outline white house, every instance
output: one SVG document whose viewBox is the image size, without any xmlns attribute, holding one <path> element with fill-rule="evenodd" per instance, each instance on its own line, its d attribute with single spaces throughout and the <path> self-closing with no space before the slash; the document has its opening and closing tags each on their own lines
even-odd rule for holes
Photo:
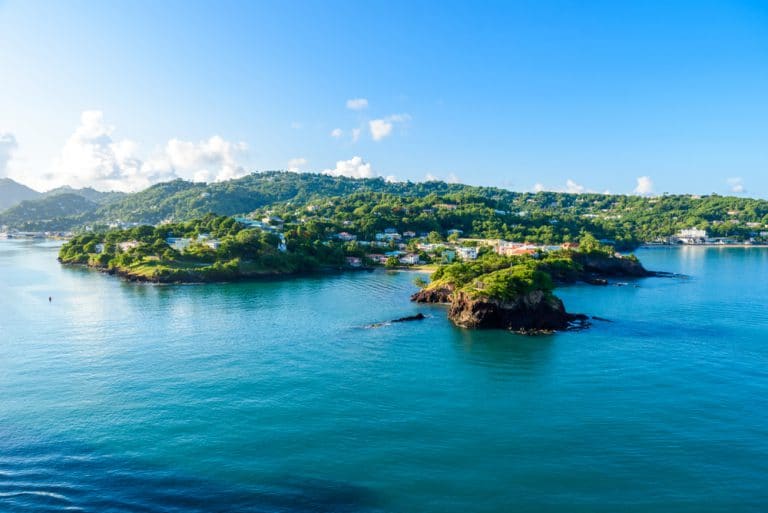
<svg viewBox="0 0 768 513">
<path fill-rule="evenodd" d="M 345 259 L 348 266 L 356 268 L 362 266 L 362 259 L 359 257 L 349 256 Z"/>
<path fill-rule="evenodd" d="M 407 254 L 399 258 L 400 263 L 407 265 L 413 265 L 418 264 L 419 260 L 419 256 L 420 255 L 411 253 L 412 254 Z"/>
<path fill-rule="evenodd" d="M 184 251 L 188 248 L 191 243 L 191 239 L 188 238 L 170 237 L 165 240 L 172 248 L 180 252 Z"/>
<path fill-rule="evenodd" d="M 122 242 L 118 243 L 118 245 L 120 251 L 125 252 L 131 249 L 136 248 L 139 244 L 139 242 L 135 240 L 130 241 Z"/>
<path fill-rule="evenodd" d="M 707 238 L 707 233 L 705 230 L 692 228 L 679 231 L 674 237 L 673 235 L 674 242 L 685 244 L 702 244 L 706 242 Z"/>
<path fill-rule="evenodd" d="M 478 247 L 459 247 L 456 248 L 459 258 L 463 260 L 476 260 L 478 257 Z"/>
</svg>

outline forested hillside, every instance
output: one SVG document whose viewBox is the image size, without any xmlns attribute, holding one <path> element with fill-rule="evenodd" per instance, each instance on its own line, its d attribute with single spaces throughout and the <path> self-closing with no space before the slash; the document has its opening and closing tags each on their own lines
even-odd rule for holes
<svg viewBox="0 0 768 513">
<path fill-rule="evenodd" d="M 0 215 L 0 224 L 19 229 L 78 230 L 85 225 L 178 222 L 199 218 L 209 213 L 220 215 L 277 214 L 288 220 L 325 224 L 328 230 L 346 229 L 367 236 L 388 227 L 402 229 L 406 226 L 426 232 L 457 229 L 467 236 L 552 243 L 574 240 L 584 230 L 604 239 L 616 240 L 621 247 L 668 236 L 683 228 L 703 228 L 712 236 L 725 236 L 741 239 L 761 236 L 768 224 L 768 201 L 739 197 L 674 195 L 653 197 L 597 194 L 576 194 L 549 192 L 523 193 L 503 189 L 436 182 L 387 182 L 382 179 L 356 179 L 306 173 L 264 172 L 225 182 L 206 184 L 178 180 L 159 184 L 137 193 L 105 195 L 95 191 L 90 199 L 83 198 L 83 191 L 73 191 L 81 200 L 64 194 L 32 201 Z"/>
</svg>

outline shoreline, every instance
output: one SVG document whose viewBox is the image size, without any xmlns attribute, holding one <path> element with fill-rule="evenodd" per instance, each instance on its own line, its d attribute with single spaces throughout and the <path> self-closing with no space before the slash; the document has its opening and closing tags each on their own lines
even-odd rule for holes
<svg viewBox="0 0 768 513">
<path fill-rule="evenodd" d="M 155 285 L 191 285 L 224 284 L 234 283 L 289 280 L 298 278 L 319 277 L 344 274 L 350 272 L 375 272 L 378 268 L 369 267 L 365 268 L 323 268 L 312 271 L 290 272 L 252 272 L 239 274 L 228 278 L 208 279 L 198 276 L 194 277 L 199 279 L 166 279 L 149 277 L 120 268 L 107 268 L 91 266 L 87 264 L 59 262 L 62 267 L 78 268 L 115 277 L 125 282 Z"/>
<path fill-rule="evenodd" d="M 749 249 L 753 248 L 758 249 L 764 249 L 768 248 L 768 244 L 642 244 L 636 249 L 676 249 L 685 248 L 726 249 L 730 248 L 743 249 Z"/>
</svg>

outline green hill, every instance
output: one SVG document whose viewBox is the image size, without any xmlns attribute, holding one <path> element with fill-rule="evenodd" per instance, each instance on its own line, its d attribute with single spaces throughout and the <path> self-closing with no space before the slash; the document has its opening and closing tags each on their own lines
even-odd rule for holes
<svg viewBox="0 0 768 513">
<path fill-rule="evenodd" d="M 98 205 L 78 194 L 70 193 L 65 193 L 40 199 L 24 201 L 0 214 L 0 226 L 5 225 L 24 231 L 63 231 L 68 230 L 74 225 L 82 225 L 91 221 Z"/>
<path fill-rule="evenodd" d="M 0 178 L 0 212 L 10 208 L 26 200 L 31 200 L 40 197 L 42 194 L 9 178 Z"/>
</svg>

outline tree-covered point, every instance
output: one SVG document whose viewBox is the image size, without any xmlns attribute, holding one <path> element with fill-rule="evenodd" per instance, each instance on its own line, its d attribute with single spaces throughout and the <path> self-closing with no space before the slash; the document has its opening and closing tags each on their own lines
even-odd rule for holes
<svg viewBox="0 0 768 513">
<path fill-rule="evenodd" d="M 548 296 L 552 294 L 556 283 L 571 283 L 581 280 L 592 282 L 594 278 L 602 273 L 608 275 L 639 276 L 648 274 L 639 263 L 634 255 L 622 256 L 616 254 L 608 248 L 590 240 L 591 234 L 584 234 L 587 248 L 578 250 L 564 249 L 553 251 L 541 251 L 531 255 L 503 256 L 483 250 L 477 260 L 466 262 L 456 262 L 439 266 L 432 275 L 430 283 L 417 283 L 422 288 L 455 292 L 460 291 L 468 293 L 470 296 L 505 301 L 511 300 L 534 291 L 539 291 Z"/>
<path fill-rule="evenodd" d="M 341 266 L 344 262 L 345 251 L 341 244 L 330 242 L 315 244 L 309 243 L 301 237 L 285 239 L 273 232 L 248 228 L 232 218 L 210 214 L 200 219 L 181 223 L 164 224 L 156 227 L 144 225 L 125 230 L 112 230 L 101 233 L 87 233 L 75 237 L 60 248 L 59 259 L 62 263 L 79 264 L 117 272 L 131 278 L 149 281 L 201 281 L 224 280 L 241 277 L 308 272 L 327 266 Z M 183 245 L 181 249 L 172 248 L 172 243 Z"/>
</svg>

